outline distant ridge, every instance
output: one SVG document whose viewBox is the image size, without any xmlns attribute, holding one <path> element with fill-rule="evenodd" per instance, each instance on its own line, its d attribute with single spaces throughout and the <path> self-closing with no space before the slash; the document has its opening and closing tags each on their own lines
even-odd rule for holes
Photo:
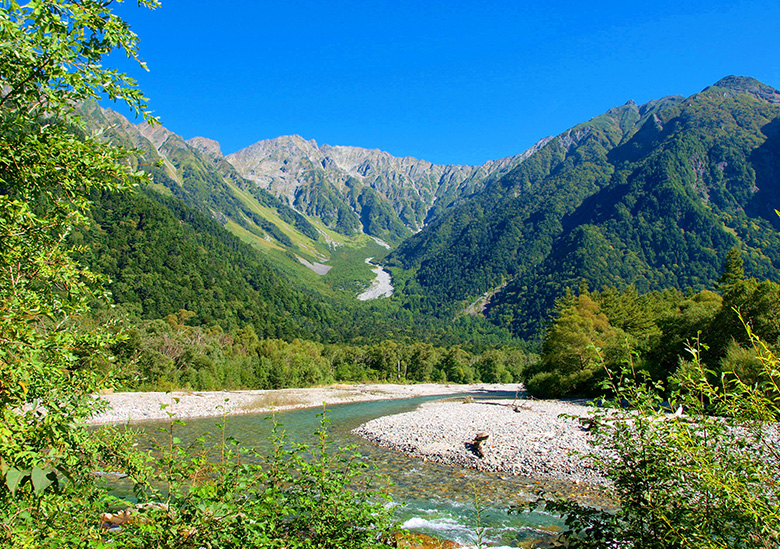
<svg viewBox="0 0 780 549">
<path fill-rule="evenodd" d="M 393 241 L 417 231 L 450 204 L 483 188 L 487 179 L 502 175 L 527 158 L 538 146 L 520 154 L 488 162 L 481 166 L 438 165 L 411 157 L 395 157 L 381 150 L 347 146 L 318 145 L 315 140 L 306 140 L 296 134 L 260 141 L 226 157 L 243 177 L 256 183 L 303 213 L 324 218 L 327 224 L 338 227 L 338 219 L 328 220 L 327 209 L 340 212 L 345 206 L 359 218 L 363 229 L 370 234 Z M 367 189 L 373 190 L 375 200 L 386 202 L 390 209 L 385 220 L 379 220 L 384 226 L 384 234 L 373 233 L 365 222 L 366 215 L 362 212 L 368 200 L 360 198 Z"/>
</svg>

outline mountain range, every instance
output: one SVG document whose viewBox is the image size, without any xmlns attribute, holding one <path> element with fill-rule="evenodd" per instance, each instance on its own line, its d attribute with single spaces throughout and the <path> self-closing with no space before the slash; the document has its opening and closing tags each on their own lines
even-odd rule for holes
<svg viewBox="0 0 780 549">
<path fill-rule="evenodd" d="M 396 243 L 420 229 L 446 207 L 461 198 L 482 190 L 488 180 L 499 178 L 532 154 L 539 145 L 520 154 L 489 162 L 481 166 L 439 165 L 409 157 L 397 158 L 386 152 L 345 146 L 318 145 L 315 141 L 307 141 L 299 136 L 285 136 L 259 142 L 228 156 L 227 160 L 245 178 L 281 198 L 301 212 L 320 218 L 327 225 L 349 233 L 359 230 Z M 389 204 L 391 210 L 378 220 L 365 206 L 373 201 Z"/>
<path fill-rule="evenodd" d="M 451 319 L 472 313 L 525 338 L 539 334 L 557 297 L 584 282 L 594 287 L 635 285 L 639 291 L 670 287 L 700 289 L 714 285 L 730 248 L 740 248 L 748 275 L 777 280 L 780 263 L 780 224 L 774 210 L 780 203 L 780 92 L 749 77 L 727 77 L 691 97 L 671 96 L 639 105 L 631 101 L 551 138 L 544 138 L 528 151 L 479 166 L 442 165 L 357 147 L 321 145 L 294 135 L 261 141 L 224 157 L 217 142 L 201 137 L 185 140 L 161 126 L 134 125 L 116 113 L 93 105 L 82 106 L 82 116 L 91 131 L 136 151 L 130 160 L 152 175 L 146 197 L 169 209 L 174 201 L 234 233 L 290 285 L 312 290 L 308 299 L 354 296 L 373 277 L 363 259 L 385 255 L 397 290 L 387 307 L 407 314 Z M 332 267 L 312 270 L 303 265 Z"/>
<path fill-rule="evenodd" d="M 482 294 L 493 296 L 484 307 L 490 321 L 511 328 L 515 333 L 527 336 L 540 332 L 557 297 L 583 280 L 594 287 L 635 285 L 640 292 L 671 287 L 696 290 L 714 286 L 730 248 L 741 249 L 748 275 L 777 280 L 780 263 L 779 222 L 774 210 L 780 203 L 780 105 L 777 91 L 751 78 L 728 77 L 690 97 L 672 96 L 640 105 L 629 102 L 558 135 L 520 165 L 470 199 L 433 221 L 425 230 L 402 243 L 390 258 L 394 264 L 414 274 L 406 293 L 427 296 L 432 306 L 451 311 Z"/>
</svg>

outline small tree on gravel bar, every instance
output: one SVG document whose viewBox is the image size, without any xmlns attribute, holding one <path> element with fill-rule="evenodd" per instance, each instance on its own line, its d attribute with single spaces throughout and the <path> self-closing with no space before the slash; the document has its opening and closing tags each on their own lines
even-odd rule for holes
<svg viewBox="0 0 780 549">
<path fill-rule="evenodd" d="M 99 366 L 110 359 L 106 349 L 112 338 L 105 329 L 85 330 L 77 328 L 74 321 L 91 300 L 103 296 L 101 278 L 76 264 L 64 242 L 73 225 L 85 222 L 90 193 L 125 189 L 143 177 L 129 169 L 124 152 L 86 136 L 73 109 L 80 102 L 106 97 L 124 102 L 149 121 L 144 97 L 130 78 L 100 65 L 102 58 L 115 49 L 137 59 L 136 38 L 126 23 L 113 14 L 104 0 L 32 0 L 26 3 L 5 0 L 0 6 L 0 547 L 84 546 L 101 542 L 93 506 L 98 493 L 92 474 L 101 455 L 110 450 L 103 436 L 88 434 L 83 422 L 97 407 L 90 394 L 106 382 Z M 139 0 L 139 4 L 154 8 L 155 0 Z"/>
</svg>

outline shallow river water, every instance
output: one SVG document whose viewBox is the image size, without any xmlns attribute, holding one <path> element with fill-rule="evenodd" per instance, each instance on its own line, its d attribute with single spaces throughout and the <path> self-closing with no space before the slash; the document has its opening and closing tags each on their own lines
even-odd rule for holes
<svg viewBox="0 0 780 549">
<path fill-rule="evenodd" d="M 541 490 L 587 499 L 589 495 L 587 487 L 563 483 L 555 483 L 427 463 L 407 457 L 400 453 L 378 447 L 350 433 L 357 426 L 376 417 L 410 411 L 423 402 L 443 398 L 436 396 L 334 405 L 328 408 L 329 430 L 333 447 L 352 445 L 393 482 L 390 492 L 396 507 L 396 516 L 405 528 L 470 545 L 474 543 L 475 530 L 478 526 L 474 497 L 479 497 L 482 521 L 488 546 L 520 547 L 545 541 L 561 525 L 558 518 L 539 512 L 519 515 L 508 512 L 511 505 L 530 499 Z M 271 424 L 266 413 L 228 417 L 227 434 L 241 441 L 242 446 L 261 449 L 268 446 Z M 283 425 L 290 441 L 314 445 L 314 434 L 319 427 L 321 408 L 277 413 L 276 420 Z M 218 418 L 188 419 L 185 426 L 176 426 L 178 436 L 186 441 L 208 432 L 215 433 Z M 145 422 L 135 425 L 152 433 L 165 422 Z M 504 398 L 514 398 L 514 393 L 507 393 Z"/>
</svg>

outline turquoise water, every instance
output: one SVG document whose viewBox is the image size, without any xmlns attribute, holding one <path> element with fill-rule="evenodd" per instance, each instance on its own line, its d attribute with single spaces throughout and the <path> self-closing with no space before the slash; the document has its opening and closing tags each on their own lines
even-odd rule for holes
<svg viewBox="0 0 780 549">
<path fill-rule="evenodd" d="M 476 531 L 481 524 L 487 545 L 517 547 L 525 542 L 542 541 L 561 525 L 559 518 L 538 512 L 521 515 L 508 513 L 510 506 L 531 499 L 536 492 L 543 490 L 569 494 L 583 489 L 566 483 L 544 483 L 537 480 L 426 463 L 407 457 L 401 453 L 381 448 L 351 434 L 351 430 L 365 422 L 380 416 L 411 411 L 424 402 L 443 398 L 437 396 L 335 405 L 328 408 L 329 432 L 334 447 L 353 446 L 382 473 L 388 476 L 394 484 L 390 490 L 398 520 L 409 530 L 433 535 L 469 545 L 474 543 Z M 261 451 L 268 446 L 272 425 L 269 413 L 227 417 L 226 434 L 240 440 L 243 447 L 254 447 Z M 290 442 L 314 444 L 322 409 L 306 409 L 276 413 L 276 420 L 283 425 Z M 185 426 L 175 426 L 177 436 L 186 443 L 207 432 L 218 433 L 217 425 L 221 418 L 188 419 Z M 167 422 L 145 422 L 136 424 L 150 434 L 166 426 Z M 503 395 L 491 394 L 491 398 L 514 398 L 514 393 Z"/>
</svg>

